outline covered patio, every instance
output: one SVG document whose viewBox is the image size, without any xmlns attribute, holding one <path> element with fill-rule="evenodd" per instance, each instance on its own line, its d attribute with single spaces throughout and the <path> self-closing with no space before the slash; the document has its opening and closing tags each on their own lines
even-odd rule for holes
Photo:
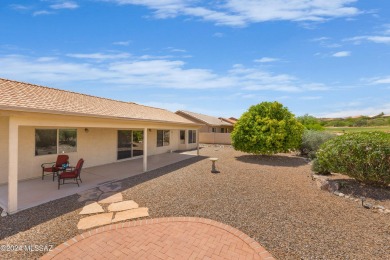
<svg viewBox="0 0 390 260">
<path fill-rule="evenodd" d="M 191 152 L 173 153 L 167 153 L 156 155 L 148 156 L 148 171 L 144 172 L 143 163 L 143 158 L 139 158 L 125 161 L 107 164 L 100 166 L 96 166 L 83 169 L 81 175 L 82 182 L 78 188 L 77 184 L 62 185 L 59 191 L 57 187 L 57 178 L 53 183 L 52 176 L 47 176 L 43 181 L 40 177 L 28 180 L 18 181 L 18 211 L 33 207 L 47 202 L 85 191 L 103 184 L 120 180 L 140 174 L 146 174 L 150 171 L 197 156 L 197 151 L 189 151 Z M 4 184 L 0 186 L 0 207 L 7 211 L 8 197 L 8 185 Z"/>
</svg>

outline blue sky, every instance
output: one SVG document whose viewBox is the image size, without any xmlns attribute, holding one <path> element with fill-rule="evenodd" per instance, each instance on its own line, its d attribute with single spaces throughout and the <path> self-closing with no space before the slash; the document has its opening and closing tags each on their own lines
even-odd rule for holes
<svg viewBox="0 0 390 260">
<path fill-rule="evenodd" d="M 376 114 L 383 112 L 390 114 L 390 0 L 359 1 L 353 0 L 224 0 L 212 1 L 190 0 L 48 0 L 34 1 L 2 0 L 0 6 L 0 77 L 32 83 L 104 97 L 164 108 L 174 111 L 181 109 L 217 116 L 238 117 L 252 105 L 265 101 L 279 101 L 298 116 L 306 113 L 320 117 L 332 117 Z"/>
</svg>

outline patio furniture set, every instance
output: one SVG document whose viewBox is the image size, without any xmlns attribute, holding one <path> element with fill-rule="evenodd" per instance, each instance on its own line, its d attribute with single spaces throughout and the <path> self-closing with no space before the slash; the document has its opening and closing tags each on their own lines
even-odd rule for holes
<svg viewBox="0 0 390 260">
<path fill-rule="evenodd" d="M 69 156 L 63 154 L 57 156 L 56 162 L 44 163 L 41 165 L 42 169 L 42 181 L 45 175 L 52 174 L 53 176 L 53 183 L 57 176 L 58 182 L 58 189 L 60 189 L 60 185 L 67 184 L 77 184 L 79 187 L 79 183 L 78 181 L 82 182 L 81 177 L 81 170 L 85 161 L 81 157 L 75 167 L 69 166 Z M 65 183 L 65 179 L 73 179 L 74 182 Z"/>
</svg>

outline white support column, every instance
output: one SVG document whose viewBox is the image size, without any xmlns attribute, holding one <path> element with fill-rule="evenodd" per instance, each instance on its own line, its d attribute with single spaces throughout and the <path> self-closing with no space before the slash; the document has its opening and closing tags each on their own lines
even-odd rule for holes
<svg viewBox="0 0 390 260">
<path fill-rule="evenodd" d="M 197 143 L 197 156 L 199 156 L 199 130 L 200 129 L 196 130 L 196 134 L 197 140 L 196 139 Z"/>
<path fill-rule="evenodd" d="M 15 213 L 18 208 L 18 130 L 19 126 L 13 117 L 9 117 L 9 141 L 8 156 L 9 160 L 8 169 L 8 206 L 7 213 Z"/>
<path fill-rule="evenodd" d="M 147 158 L 148 154 L 147 147 L 148 146 L 147 143 L 148 129 L 146 128 L 144 128 L 143 145 L 143 171 L 146 172 L 148 167 L 147 166 Z"/>
</svg>

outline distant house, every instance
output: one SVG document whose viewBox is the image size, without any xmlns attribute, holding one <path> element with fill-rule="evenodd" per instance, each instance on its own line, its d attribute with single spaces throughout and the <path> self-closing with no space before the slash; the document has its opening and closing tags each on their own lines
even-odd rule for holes
<svg viewBox="0 0 390 260">
<path fill-rule="evenodd" d="M 162 109 L 87 95 L 10 80 L 0 78 L 0 184 L 8 184 L 8 213 L 18 211 L 18 182 L 22 180 L 39 177 L 41 173 L 41 163 L 56 161 L 58 154 L 65 153 L 70 156 L 70 162 L 76 162 L 80 158 L 84 158 L 86 167 L 101 165 L 143 157 L 143 170 L 147 171 L 148 165 L 147 156 L 179 150 L 195 149 L 198 145 L 198 130 L 201 125 L 172 112 Z"/>
<path fill-rule="evenodd" d="M 222 144 L 231 144 L 230 134 L 233 129 L 234 125 L 234 119 L 225 119 L 188 111 L 179 110 L 175 113 L 187 119 L 199 124 L 204 124 L 199 130 L 199 143 Z"/>
<path fill-rule="evenodd" d="M 224 118 L 220 117 L 220 119 L 233 125 L 235 125 L 238 120 L 239 119 L 237 119 L 233 117 L 228 118 Z"/>
</svg>

